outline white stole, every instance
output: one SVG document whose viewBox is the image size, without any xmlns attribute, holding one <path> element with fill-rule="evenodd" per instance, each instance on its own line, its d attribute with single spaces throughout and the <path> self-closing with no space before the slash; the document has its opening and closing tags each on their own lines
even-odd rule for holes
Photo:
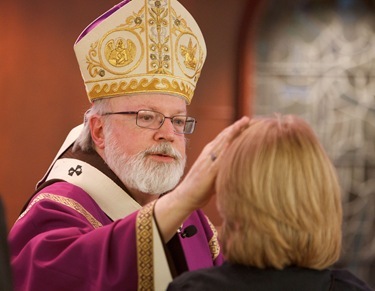
<svg viewBox="0 0 375 291">
<path fill-rule="evenodd" d="M 133 199 L 120 187 L 108 177 L 91 165 L 80 160 L 67 158 L 59 159 L 62 153 L 71 146 L 81 132 L 83 125 L 76 127 L 70 132 L 51 165 L 42 181 L 47 181 L 53 179 L 61 179 L 77 186 L 81 188 L 92 197 L 102 210 L 114 221 L 121 219 L 138 210 L 142 207 Z M 162 240 L 160 236 L 155 222 L 153 217 L 152 224 L 153 236 L 154 284 L 154 290 L 165 290 L 172 278 L 168 263 L 165 254 Z M 77 168 L 78 165 L 82 167 Z"/>
</svg>

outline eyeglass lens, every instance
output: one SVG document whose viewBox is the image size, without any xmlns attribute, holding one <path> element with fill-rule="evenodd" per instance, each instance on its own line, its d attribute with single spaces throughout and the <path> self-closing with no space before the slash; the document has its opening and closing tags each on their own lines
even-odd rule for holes
<svg viewBox="0 0 375 291">
<path fill-rule="evenodd" d="M 188 134 L 194 132 L 195 122 L 193 118 L 185 116 L 175 116 L 171 118 L 167 117 L 160 113 L 155 111 L 139 110 L 137 116 L 137 125 L 141 127 L 153 129 L 157 129 L 161 127 L 164 122 L 165 118 L 170 118 L 174 128 L 177 133 L 186 133 Z"/>
</svg>

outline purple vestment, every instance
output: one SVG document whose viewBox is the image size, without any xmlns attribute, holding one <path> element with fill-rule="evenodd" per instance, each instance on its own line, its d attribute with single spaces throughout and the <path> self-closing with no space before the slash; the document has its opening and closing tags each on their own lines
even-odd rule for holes
<svg viewBox="0 0 375 291">
<path fill-rule="evenodd" d="M 137 229 L 137 211 L 120 220 L 113 222 L 90 196 L 80 188 L 67 182 L 57 182 L 41 190 L 33 199 L 26 210 L 17 221 L 11 230 L 9 238 L 15 290 L 62 290 L 66 291 L 81 290 L 138 290 L 138 273 L 136 227 Z M 178 261 L 185 261 L 189 271 L 222 264 L 223 260 L 216 239 L 209 222 L 201 211 L 196 211 L 184 222 L 184 226 L 193 225 L 198 229 L 197 234 L 185 239 L 177 235 L 185 257 Z"/>
</svg>

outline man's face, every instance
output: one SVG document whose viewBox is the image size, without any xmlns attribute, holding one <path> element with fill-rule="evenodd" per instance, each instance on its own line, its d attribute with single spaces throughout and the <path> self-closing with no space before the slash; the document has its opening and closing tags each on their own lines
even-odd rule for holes
<svg viewBox="0 0 375 291">
<path fill-rule="evenodd" d="M 158 129 L 153 129 L 141 128 L 136 125 L 136 115 L 109 115 L 102 117 L 106 119 L 103 133 L 104 135 L 104 159 L 109 166 L 130 190 L 133 189 L 146 193 L 153 194 L 161 194 L 170 190 L 176 186 L 182 175 L 186 160 L 186 144 L 184 135 L 175 133 L 170 119 L 165 119 L 164 124 Z M 176 115 L 186 115 L 186 106 L 185 101 L 174 96 L 159 94 L 151 95 L 137 95 L 129 97 L 124 97 L 112 98 L 110 103 L 111 107 L 110 112 L 138 111 L 142 109 L 156 111 L 161 113 L 168 117 L 172 117 Z"/>
</svg>

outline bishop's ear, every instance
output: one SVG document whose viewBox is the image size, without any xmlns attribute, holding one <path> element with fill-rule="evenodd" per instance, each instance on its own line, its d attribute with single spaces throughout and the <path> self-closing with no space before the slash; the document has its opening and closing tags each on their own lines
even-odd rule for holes
<svg viewBox="0 0 375 291">
<path fill-rule="evenodd" d="M 92 116 L 89 122 L 90 122 L 90 130 L 92 139 L 95 145 L 98 149 L 104 149 L 104 142 L 103 125 L 104 127 L 102 116 L 95 115 L 93 116 Z"/>
</svg>

